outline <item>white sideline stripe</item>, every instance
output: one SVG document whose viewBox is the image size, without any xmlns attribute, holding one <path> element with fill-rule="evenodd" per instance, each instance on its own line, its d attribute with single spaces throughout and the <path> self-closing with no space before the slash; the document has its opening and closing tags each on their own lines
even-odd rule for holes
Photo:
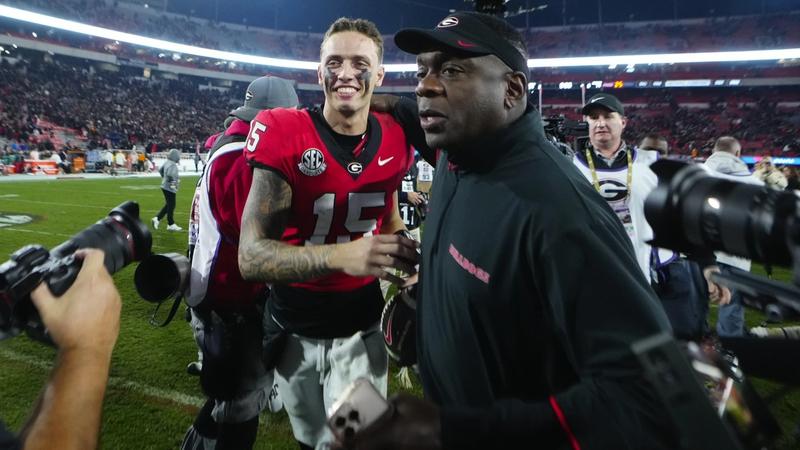
<svg viewBox="0 0 800 450">
<path fill-rule="evenodd" d="M 150 397 L 168 401 L 184 406 L 189 406 L 200 407 L 206 402 L 203 398 L 175 391 L 158 388 L 116 376 L 111 376 L 107 385 L 117 388 L 127 389 L 136 393 Z M 39 358 L 4 349 L 0 349 L 0 356 L 9 360 L 24 363 L 42 370 L 49 370 L 53 367 L 52 363 Z"/>
<path fill-rule="evenodd" d="M 22 229 L 11 227 L 4 227 L 0 229 L 1 230 L 14 231 L 28 233 L 32 233 L 53 236 L 58 236 L 62 237 L 71 238 L 73 235 L 61 233 L 56 233 L 43 231 Z M 152 247 L 154 248 L 166 250 L 172 250 L 172 248 L 165 247 L 160 245 L 153 244 Z"/>
</svg>

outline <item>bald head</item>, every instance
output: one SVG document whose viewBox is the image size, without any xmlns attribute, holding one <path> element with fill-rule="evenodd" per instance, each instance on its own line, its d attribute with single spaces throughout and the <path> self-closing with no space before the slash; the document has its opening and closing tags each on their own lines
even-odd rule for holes
<svg viewBox="0 0 800 450">
<path fill-rule="evenodd" d="M 731 136 L 725 136 L 718 138 L 712 150 L 712 153 L 723 152 L 731 154 L 738 157 L 741 153 L 741 145 L 739 141 L 735 138 Z"/>
</svg>

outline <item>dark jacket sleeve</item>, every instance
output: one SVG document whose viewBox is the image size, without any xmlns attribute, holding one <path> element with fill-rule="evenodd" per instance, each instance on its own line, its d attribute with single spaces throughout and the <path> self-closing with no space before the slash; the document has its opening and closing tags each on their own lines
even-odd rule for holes
<svg viewBox="0 0 800 450">
<path fill-rule="evenodd" d="M 22 448 L 22 444 L 10 431 L 5 428 L 5 424 L 0 421 L 0 450 L 18 450 Z"/>
<path fill-rule="evenodd" d="M 417 105 L 414 101 L 404 97 L 400 97 L 392 112 L 393 117 L 400 123 L 410 143 L 431 166 L 436 167 L 436 152 L 427 145 L 424 132 L 421 127 L 419 117 Z"/>
<path fill-rule="evenodd" d="M 669 448 L 668 416 L 660 405 L 655 391 L 645 378 L 630 345 L 641 339 L 670 329 L 655 295 L 640 271 L 624 232 L 618 224 L 594 223 L 597 229 L 573 227 L 547 239 L 548 245 L 538 238 L 527 244 L 533 270 L 533 280 L 544 301 L 544 310 L 555 337 L 549 350 L 563 357 L 554 385 L 568 377 L 575 381 L 551 387 L 551 396 L 534 403 L 511 398 L 497 401 L 487 410 L 443 409 L 441 415 L 444 447 L 448 449 L 519 448 L 521 442 L 537 448 L 610 449 L 654 449 Z"/>
</svg>

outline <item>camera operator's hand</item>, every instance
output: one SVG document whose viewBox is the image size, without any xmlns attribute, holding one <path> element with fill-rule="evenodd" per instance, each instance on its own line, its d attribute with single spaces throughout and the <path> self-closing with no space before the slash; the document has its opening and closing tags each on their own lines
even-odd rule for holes
<svg viewBox="0 0 800 450">
<path fill-rule="evenodd" d="M 713 273 L 720 273 L 720 270 L 718 266 L 709 266 L 703 269 L 703 273 L 708 285 L 709 298 L 713 303 L 721 305 L 729 304 L 731 300 L 731 291 L 725 286 L 714 282 L 711 277 Z"/>
<path fill-rule="evenodd" d="M 441 425 L 439 408 L 431 402 L 405 394 L 398 394 L 388 401 L 394 406 L 394 413 L 391 417 L 374 424 L 365 430 L 357 434 L 352 442 L 347 444 L 340 442 L 335 443 L 332 448 L 336 450 L 438 450 L 442 448 L 441 439 Z"/>
<path fill-rule="evenodd" d="M 118 336 L 121 305 L 120 297 L 111 277 L 103 264 L 104 251 L 93 250 L 80 250 L 74 255 L 83 260 L 82 267 L 72 286 L 61 297 L 55 298 L 44 282 L 31 293 L 31 298 L 37 309 L 44 324 L 60 351 L 64 352 L 76 349 L 86 349 L 110 355 Z"/>
<path fill-rule="evenodd" d="M 56 363 L 47 385 L 43 390 L 32 416 L 20 434 L 26 450 L 37 449 L 83 450 L 96 448 L 99 434 L 103 399 L 108 378 L 111 354 L 118 335 L 121 304 L 120 298 L 111 278 L 103 264 L 104 254 L 101 250 L 79 250 L 75 255 L 82 260 L 81 270 L 70 288 L 61 296 L 56 299 L 44 283 L 31 293 L 31 298 L 59 351 Z"/>
</svg>

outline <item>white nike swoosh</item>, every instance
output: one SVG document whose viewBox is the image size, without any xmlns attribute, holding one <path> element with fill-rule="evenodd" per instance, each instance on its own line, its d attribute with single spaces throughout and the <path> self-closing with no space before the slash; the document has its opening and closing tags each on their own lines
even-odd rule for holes
<svg viewBox="0 0 800 450">
<path fill-rule="evenodd" d="M 393 156 L 394 157 L 390 157 L 384 160 L 383 160 L 379 158 L 378 160 L 378 164 L 379 166 L 383 166 L 389 162 L 395 157 Z"/>
</svg>

